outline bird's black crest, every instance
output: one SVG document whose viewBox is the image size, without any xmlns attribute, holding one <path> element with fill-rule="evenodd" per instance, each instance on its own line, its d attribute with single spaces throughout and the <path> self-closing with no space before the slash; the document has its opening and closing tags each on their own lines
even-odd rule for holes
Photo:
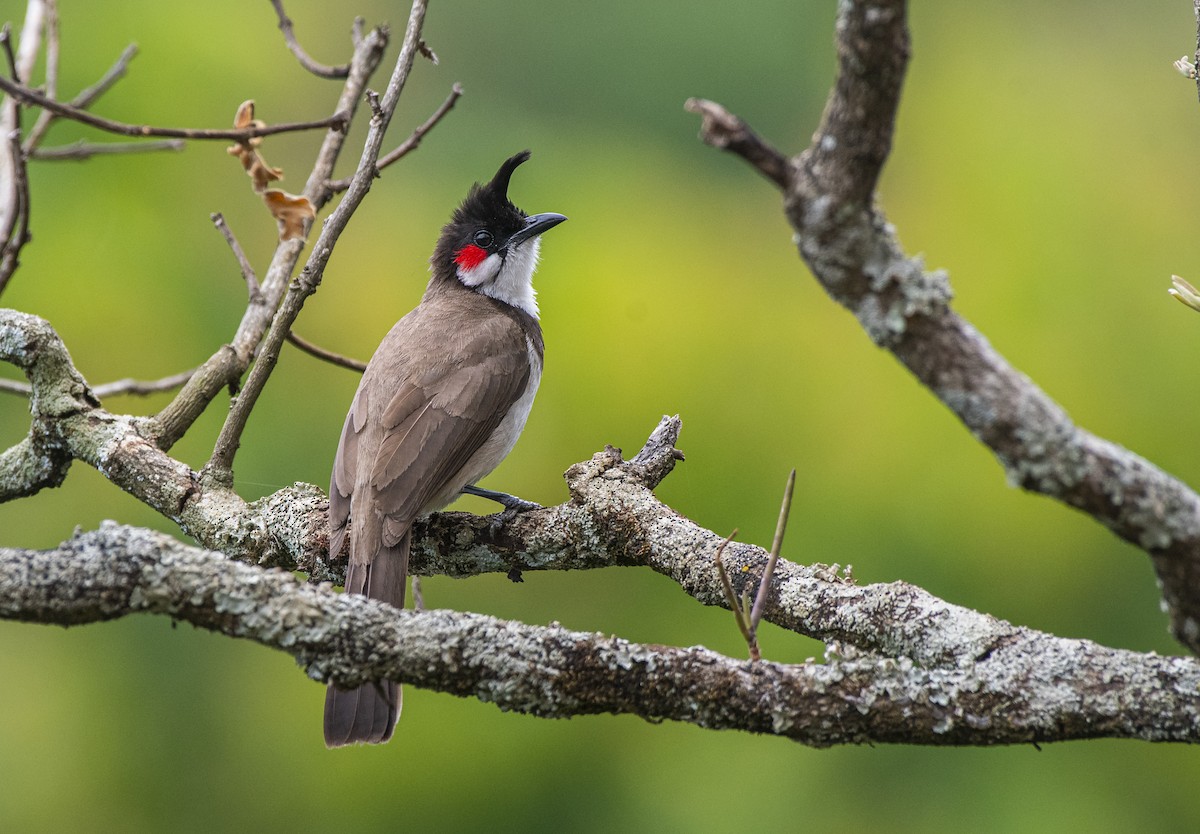
<svg viewBox="0 0 1200 834">
<path fill-rule="evenodd" d="M 529 150 L 524 150 L 512 156 L 503 163 L 491 181 L 485 188 L 501 199 L 507 200 L 507 190 L 513 171 L 520 165 L 528 160 L 532 154 Z"/>
<path fill-rule="evenodd" d="M 531 152 L 526 150 L 512 156 L 503 162 L 494 177 L 486 184 L 475 183 L 462 204 L 455 213 L 452 223 L 471 222 L 493 222 L 501 216 L 524 218 L 524 213 L 512 203 L 507 194 L 512 174 L 515 169 L 530 158 Z"/>
</svg>

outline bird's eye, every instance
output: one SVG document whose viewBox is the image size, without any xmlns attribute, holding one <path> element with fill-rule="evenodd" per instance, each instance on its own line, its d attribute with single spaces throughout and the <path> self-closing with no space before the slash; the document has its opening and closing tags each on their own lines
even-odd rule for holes
<svg viewBox="0 0 1200 834">
<path fill-rule="evenodd" d="M 473 243 L 478 246 L 485 249 L 491 246 L 493 242 L 493 235 L 486 230 L 477 230 L 473 236 Z"/>
</svg>

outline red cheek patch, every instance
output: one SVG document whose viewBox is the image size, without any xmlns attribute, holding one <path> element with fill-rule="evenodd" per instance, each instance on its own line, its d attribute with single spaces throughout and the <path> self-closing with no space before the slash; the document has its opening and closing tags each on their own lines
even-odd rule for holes
<svg viewBox="0 0 1200 834">
<path fill-rule="evenodd" d="M 476 267 L 487 258 L 487 252 L 478 246 L 471 244 L 459 250 L 455 258 L 455 263 L 466 269 L 470 270 Z"/>
</svg>

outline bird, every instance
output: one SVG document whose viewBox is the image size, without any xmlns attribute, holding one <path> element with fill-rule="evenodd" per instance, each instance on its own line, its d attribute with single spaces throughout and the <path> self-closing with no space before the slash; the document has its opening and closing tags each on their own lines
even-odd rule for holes
<svg viewBox="0 0 1200 834">
<path fill-rule="evenodd" d="M 344 591 L 403 607 L 413 522 L 467 493 L 495 500 L 514 513 L 537 505 L 475 485 L 509 454 L 526 423 L 542 374 L 544 345 L 532 276 L 538 263 L 541 235 L 568 218 L 558 213 L 525 214 L 507 197 L 511 176 L 532 155 L 526 150 L 507 158 L 487 184 L 475 183 L 441 232 L 430 261 L 430 278 L 419 304 L 391 328 L 369 361 L 348 411 L 334 458 L 329 497 L 330 553 L 336 557 L 348 536 L 350 550 Z M 389 741 L 402 708 L 399 684 L 384 680 L 349 689 L 327 686 L 323 732 L 328 747 Z"/>
</svg>

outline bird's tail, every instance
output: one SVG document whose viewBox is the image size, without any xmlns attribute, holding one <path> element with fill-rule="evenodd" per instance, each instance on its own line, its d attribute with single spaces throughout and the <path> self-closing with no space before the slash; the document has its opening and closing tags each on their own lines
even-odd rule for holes
<svg viewBox="0 0 1200 834">
<path fill-rule="evenodd" d="M 401 710 L 402 696 L 401 687 L 393 681 L 367 682 L 352 690 L 339 689 L 330 683 L 327 689 L 324 714 L 324 734 L 326 746 L 332 748 L 358 743 L 384 743 L 391 738 Z M 394 547 L 381 547 L 371 565 L 351 565 L 347 570 L 346 592 L 361 594 L 402 608 L 404 603 L 410 540 L 410 534 L 406 533 Z"/>
</svg>

